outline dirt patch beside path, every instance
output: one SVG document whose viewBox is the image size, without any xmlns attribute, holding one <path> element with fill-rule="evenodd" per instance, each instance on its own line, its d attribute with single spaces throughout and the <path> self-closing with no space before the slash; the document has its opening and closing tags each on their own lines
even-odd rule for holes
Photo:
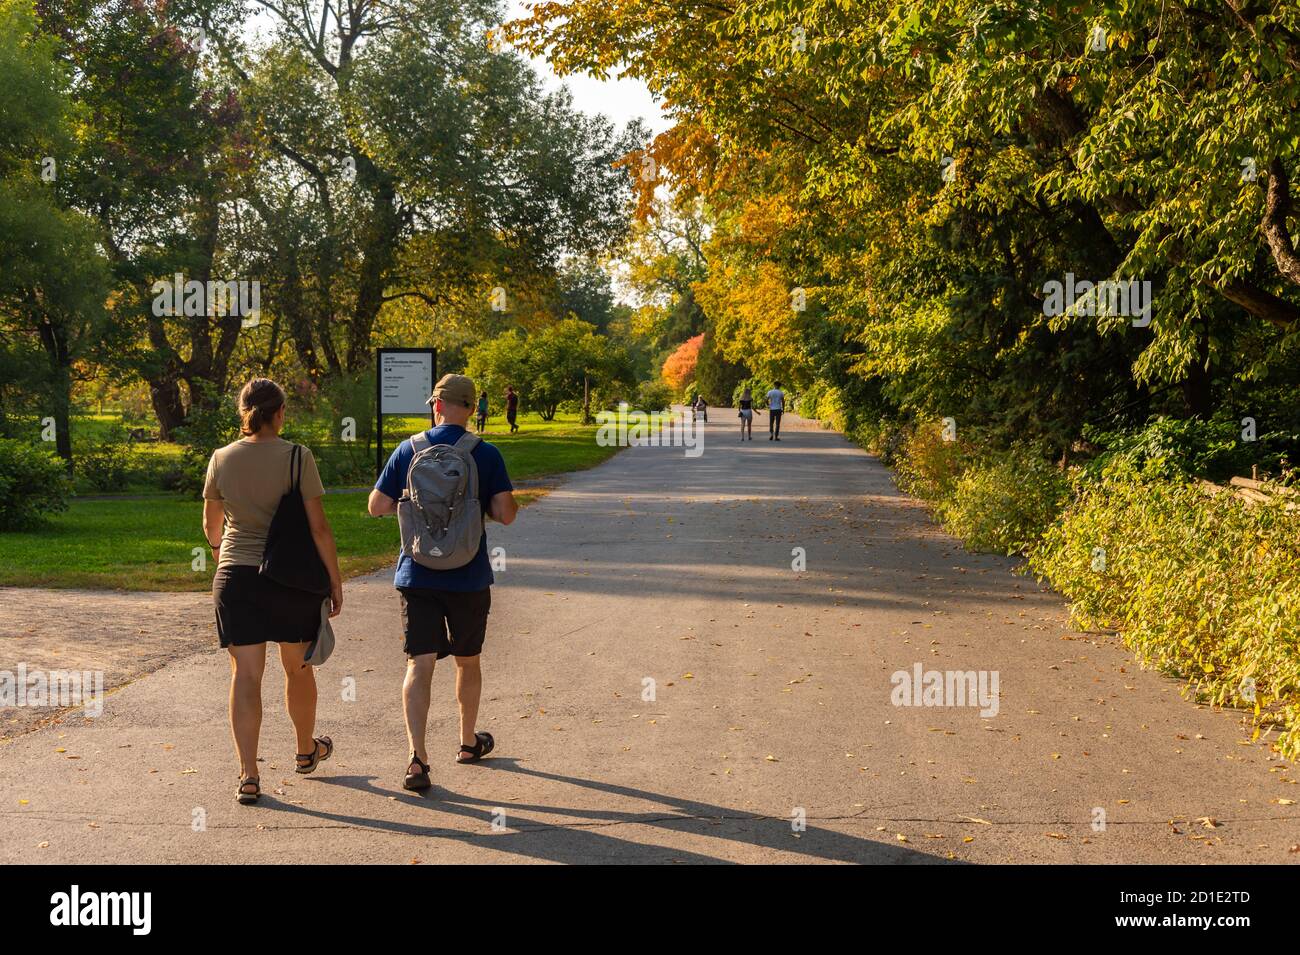
<svg viewBox="0 0 1300 955">
<path fill-rule="evenodd" d="M 105 692 L 200 649 L 217 646 L 210 593 L 170 593 L 2 588 L 0 592 L 0 670 L 15 674 L 22 663 L 29 673 L 58 670 L 102 672 Z M 0 706 L 0 740 L 14 737 L 58 716 L 62 707 Z"/>
</svg>

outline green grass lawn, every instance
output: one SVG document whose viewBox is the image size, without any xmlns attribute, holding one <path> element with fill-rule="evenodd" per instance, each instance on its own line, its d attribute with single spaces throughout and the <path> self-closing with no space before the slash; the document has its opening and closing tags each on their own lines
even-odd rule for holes
<svg viewBox="0 0 1300 955">
<path fill-rule="evenodd" d="M 482 438 L 501 450 L 512 480 L 520 481 L 592 467 L 608 458 L 617 448 L 599 447 L 595 442 L 595 425 L 583 426 L 578 414 L 558 414 L 553 422 L 543 422 L 537 414 L 521 415 L 519 419 L 519 432 L 511 436 L 503 414 L 489 418 Z M 429 426 L 428 419 L 385 418 L 385 450 L 388 455 L 400 441 Z"/>
<path fill-rule="evenodd" d="M 582 426 L 578 414 L 559 414 L 549 423 L 534 413 L 519 416 L 519 432 L 511 436 L 503 414 L 490 417 L 483 437 L 503 450 L 512 479 L 524 480 L 591 467 L 607 458 L 612 450 L 594 445 L 594 426 Z M 288 427 L 300 433 L 298 440 L 312 447 L 327 485 L 357 486 L 357 476 L 373 477 L 374 445 L 344 444 L 320 422 L 289 419 Z M 141 442 L 131 445 L 129 479 L 121 494 L 153 493 L 160 489 L 160 475 L 181 465 L 182 447 L 175 443 Z M 119 414 L 74 415 L 73 422 L 74 453 L 102 439 L 111 427 L 122 422 Z M 399 442 L 430 424 L 427 418 L 392 418 L 385 418 L 385 451 L 388 455 Z M 79 495 L 104 495 L 79 474 L 75 483 Z"/>
<path fill-rule="evenodd" d="M 89 500 L 75 499 L 67 510 L 36 531 L 0 534 L 0 585 L 139 590 L 198 591 L 209 589 L 213 570 L 210 553 L 204 548 L 206 567 L 203 571 L 192 570 L 193 548 L 205 545 L 201 530 L 202 502 L 162 492 L 145 497 Z M 490 423 L 485 438 L 500 447 L 513 480 L 517 481 L 591 467 L 608 458 L 616 449 L 596 446 L 594 426 L 582 426 L 574 420 L 522 424 L 520 434 L 508 435 L 502 418 L 497 429 Z M 339 546 L 341 568 L 346 577 L 367 572 L 395 560 L 398 544 L 395 519 L 372 519 L 365 513 L 366 490 L 327 493 L 324 503 Z M 392 432 L 409 437 L 420 425 L 413 420 L 408 430 Z M 524 504 L 537 495 L 517 494 Z"/>
</svg>

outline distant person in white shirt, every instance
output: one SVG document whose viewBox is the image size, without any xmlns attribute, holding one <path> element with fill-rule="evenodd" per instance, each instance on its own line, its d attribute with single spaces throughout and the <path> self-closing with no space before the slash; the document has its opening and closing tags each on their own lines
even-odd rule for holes
<svg viewBox="0 0 1300 955">
<path fill-rule="evenodd" d="M 781 389 L 781 384 L 779 380 L 766 395 L 769 405 L 769 440 L 779 441 L 780 424 L 784 409 L 785 394 Z"/>
</svg>

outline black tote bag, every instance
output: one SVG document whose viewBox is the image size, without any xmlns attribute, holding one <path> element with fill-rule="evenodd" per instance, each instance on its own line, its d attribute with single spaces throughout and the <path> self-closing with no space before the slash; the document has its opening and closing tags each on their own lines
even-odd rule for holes
<svg viewBox="0 0 1300 955">
<path fill-rule="evenodd" d="M 270 524 L 259 574 L 285 586 L 322 596 L 328 596 L 330 587 L 328 571 L 321 559 L 311 532 L 300 487 L 301 469 L 300 446 L 295 444 L 291 453 L 290 470 L 291 487 L 282 497 Z"/>
</svg>

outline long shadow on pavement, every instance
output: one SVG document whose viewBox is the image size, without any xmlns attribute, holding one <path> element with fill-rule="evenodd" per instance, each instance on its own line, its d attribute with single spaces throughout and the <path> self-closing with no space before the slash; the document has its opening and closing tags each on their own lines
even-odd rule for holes
<svg viewBox="0 0 1300 955">
<path fill-rule="evenodd" d="M 428 797 L 375 786 L 375 776 L 323 776 L 317 782 L 349 788 L 387 798 L 395 795 L 400 803 L 472 819 L 482 826 L 481 832 L 320 811 L 270 800 L 266 801 L 283 811 L 387 832 L 461 841 L 484 839 L 483 847 L 540 860 L 570 864 L 691 862 L 696 863 L 724 863 L 728 860 L 687 850 L 631 841 L 599 831 L 602 826 L 642 825 L 674 833 L 691 832 L 767 850 L 775 850 L 805 856 L 811 860 L 881 864 L 942 864 L 948 861 L 922 852 L 811 826 L 793 841 L 789 820 L 757 815 L 701 802 L 620 785 L 524 768 L 510 758 L 495 758 L 476 768 L 513 773 L 664 805 L 664 812 L 628 812 L 509 802 L 505 807 L 509 813 L 560 814 L 589 821 L 569 824 L 514 819 L 503 833 L 490 832 L 496 804 L 450 791 L 439 784 Z"/>
</svg>

